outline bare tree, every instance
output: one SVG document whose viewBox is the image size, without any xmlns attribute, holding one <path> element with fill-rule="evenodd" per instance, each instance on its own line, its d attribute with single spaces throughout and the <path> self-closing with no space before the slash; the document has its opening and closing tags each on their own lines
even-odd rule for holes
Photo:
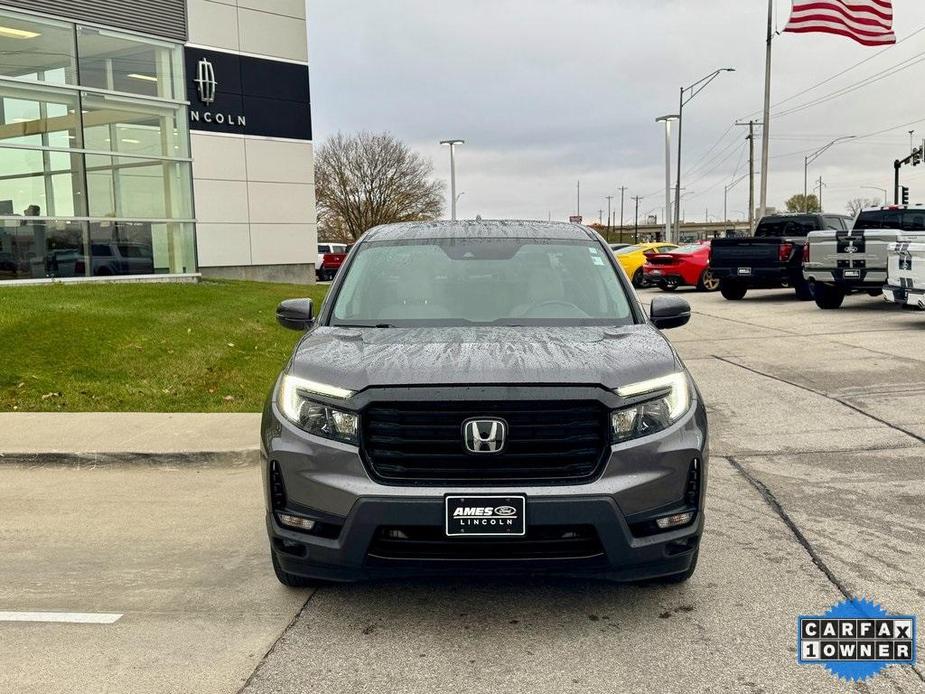
<svg viewBox="0 0 925 694">
<path fill-rule="evenodd" d="M 878 198 L 855 198 L 848 201 L 846 208 L 851 216 L 856 216 L 862 209 L 870 207 L 878 207 L 882 204 Z"/>
<path fill-rule="evenodd" d="M 437 219 L 443 214 L 445 183 L 432 180 L 433 164 L 388 133 L 376 134 L 363 132 L 356 135 L 337 134 L 324 143 L 316 153 L 315 166 L 320 238 L 353 242 L 367 230 L 379 224 Z"/>
</svg>

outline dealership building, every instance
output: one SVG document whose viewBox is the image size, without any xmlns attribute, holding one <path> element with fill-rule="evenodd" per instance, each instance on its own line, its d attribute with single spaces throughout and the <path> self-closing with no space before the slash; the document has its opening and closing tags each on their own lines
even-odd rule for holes
<svg viewBox="0 0 925 694">
<path fill-rule="evenodd" d="M 198 276 L 297 282 L 313 282 L 317 243 L 305 0 L 0 0 L 0 282 L 120 277 L 192 279 Z"/>
</svg>

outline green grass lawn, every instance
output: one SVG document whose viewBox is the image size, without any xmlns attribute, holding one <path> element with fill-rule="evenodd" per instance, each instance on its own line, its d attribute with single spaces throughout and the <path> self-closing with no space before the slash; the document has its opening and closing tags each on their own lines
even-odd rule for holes
<svg viewBox="0 0 925 694">
<path fill-rule="evenodd" d="M 139 284 L 49 285 L 0 289 L 0 411 L 146 411 L 169 412 L 258 412 L 276 376 L 288 358 L 300 334 L 280 328 L 275 321 L 275 307 L 282 298 L 313 297 L 317 309 L 328 287 L 240 282 L 210 281 L 197 284 Z"/>
</svg>

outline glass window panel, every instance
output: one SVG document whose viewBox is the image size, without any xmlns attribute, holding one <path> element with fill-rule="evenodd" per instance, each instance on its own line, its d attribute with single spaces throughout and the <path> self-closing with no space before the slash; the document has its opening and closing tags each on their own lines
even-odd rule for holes
<svg viewBox="0 0 925 694">
<path fill-rule="evenodd" d="M 60 84 L 76 84 L 74 45 L 74 25 L 0 11 L 0 76 Z"/>
<path fill-rule="evenodd" d="M 92 276 L 183 273 L 195 272 L 195 239 L 192 223 L 183 223 L 115 222 L 90 223 L 91 272 Z"/>
<path fill-rule="evenodd" d="M 86 149 L 152 156 L 189 157 L 186 108 L 176 106 L 94 94 L 85 94 L 82 103 L 84 126 L 84 145 Z"/>
<path fill-rule="evenodd" d="M 66 277 L 85 276 L 87 271 L 86 263 L 87 225 L 83 222 L 59 220 L 41 220 L 25 218 L 17 221 L 10 220 L 0 221 L 0 281 L 12 279 L 36 279 L 48 277 Z"/>
<path fill-rule="evenodd" d="M 31 216 L 84 216 L 84 211 L 81 169 L 82 163 L 80 155 L 63 152 L 53 152 L 5 147 L 0 146 L 0 214 Z"/>
<path fill-rule="evenodd" d="M 178 98 L 182 91 L 182 48 L 178 45 L 150 40 L 101 29 L 79 26 L 77 32 L 80 77 L 81 85 L 96 88 L 162 98 Z"/>
<path fill-rule="evenodd" d="M 192 215 L 192 189 L 189 162 L 172 162 L 97 155 L 87 155 L 87 168 L 89 216 L 100 217 L 163 219 L 190 219 Z"/>
<path fill-rule="evenodd" d="M 9 84 L 0 84 L 0 146 L 7 144 L 19 144 L 65 148 L 80 147 L 80 136 L 77 95 L 43 87 L 21 87 Z"/>
</svg>

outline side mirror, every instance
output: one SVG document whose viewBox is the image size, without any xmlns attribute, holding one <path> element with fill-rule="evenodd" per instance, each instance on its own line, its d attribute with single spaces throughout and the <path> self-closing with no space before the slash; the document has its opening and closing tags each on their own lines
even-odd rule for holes
<svg viewBox="0 0 925 694">
<path fill-rule="evenodd" d="M 281 302 L 278 306 L 276 312 L 276 318 L 278 323 L 285 328 L 298 331 L 306 331 L 314 324 L 313 303 L 311 299 L 303 298 L 305 299 L 292 299 Z"/>
<path fill-rule="evenodd" d="M 652 321 L 656 328 L 664 330 L 684 326 L 690 321 L 691 311 L 689 303 L 684 299 L 677 297 L 662 297 L 652 298 L 650 313 Z"/>
</svg>

